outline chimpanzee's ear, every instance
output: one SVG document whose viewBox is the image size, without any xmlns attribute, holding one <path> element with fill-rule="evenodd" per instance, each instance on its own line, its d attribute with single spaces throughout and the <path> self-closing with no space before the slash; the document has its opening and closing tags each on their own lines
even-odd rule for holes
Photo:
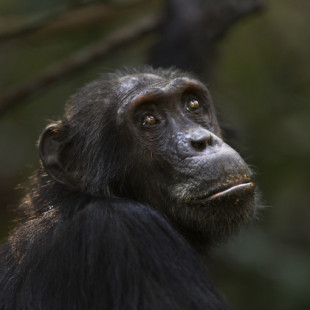
<svg viewBox="0 0 310 310">
<path fill-rule="evenodd" d="M 70 178 L 61 161 L 60 153 L 63 147 L 62 137 L 64 129 L 62 125 L 56 123 L 50 125 L 44 129 L 39 139 L 39 152 L 41 160 L 46 171 L 53 179 L 60 183 L 70 186 Z"/>
</svg>

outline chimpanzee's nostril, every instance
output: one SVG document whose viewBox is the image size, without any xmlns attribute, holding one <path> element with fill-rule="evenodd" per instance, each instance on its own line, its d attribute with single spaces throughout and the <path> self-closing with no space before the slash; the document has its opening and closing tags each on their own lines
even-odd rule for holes
<svg viewBox="0 0 310 310">
<path fill-rule="evenodd" d="M 193 139 L 190 141 L 192 148 L 196 151 L 202 151 L 206 149 L 208 145 L 212 145 L 212 136 L 205 136 L 198 139 Z"/>
<path fill-rule="evenodd" d="M 203 151 L 206 147 L 206 142 L 204 141 L 191 141 L 191 146 L 197 151 Z"/>
</svg>

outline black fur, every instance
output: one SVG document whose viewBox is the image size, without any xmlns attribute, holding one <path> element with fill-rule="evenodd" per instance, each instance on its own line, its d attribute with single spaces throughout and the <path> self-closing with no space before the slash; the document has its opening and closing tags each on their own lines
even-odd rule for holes
<svg viewBox="0 0 310 310">
<path fill-rule="evenodd" d="M 123 199 L 95 199 L 82 205 L 72 199 L 72 205 L 67 203 L 66 208 L 72 208 L 72 214 L 61 214 L 56 207 L 44 213 L 41 217 L 28 222 L 13 234 L 9 242 L 1 251 L 2 262 L 1 285 L 1 309 L 129 309 L 224 309 L 223 305 L 206 276 L 200 262 L 193 250 L 175 230 L 158 213 L 143 205 Z"/>
</svg>

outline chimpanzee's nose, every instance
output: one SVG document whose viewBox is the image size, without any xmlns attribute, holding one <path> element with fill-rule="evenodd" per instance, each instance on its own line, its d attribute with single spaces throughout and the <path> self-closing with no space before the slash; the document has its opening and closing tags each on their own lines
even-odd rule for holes
<svg viewBox="0 0 310 310">
<path fill-rule="evenodd" d="M 206 150 L 208 148 L 212 148 L 216 146 L 222 145 L 221 141 L 223 141 L 215 135 L 209 131 L 203 128 L 200 129 L 197 129 L 192 132 L 189 138 L 190 145 L 193 150 L 197 152 L 202 152 Z"/>
</svg>

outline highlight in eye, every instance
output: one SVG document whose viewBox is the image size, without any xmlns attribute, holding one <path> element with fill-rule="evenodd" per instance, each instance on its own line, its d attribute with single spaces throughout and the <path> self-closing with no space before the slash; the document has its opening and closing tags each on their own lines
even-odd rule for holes
<svg viewBox="0 0 310 310">
<path fill-rule="evenodd" d="M 146 116 L 145 115 L 145 119 L 144 117 L 142 124 L 144 125 L 142 126 L 153 125 L 157 123 L 157 119 L 152 115 L 151 114 Z"/>
<path fill-rule="evenodd" d="M 186 106 L 186 108 L 189 112 L 193 112 L 197 110 L 200 106 L 200 105 L 197 99 L 190 99 Z"/>
</svg>

